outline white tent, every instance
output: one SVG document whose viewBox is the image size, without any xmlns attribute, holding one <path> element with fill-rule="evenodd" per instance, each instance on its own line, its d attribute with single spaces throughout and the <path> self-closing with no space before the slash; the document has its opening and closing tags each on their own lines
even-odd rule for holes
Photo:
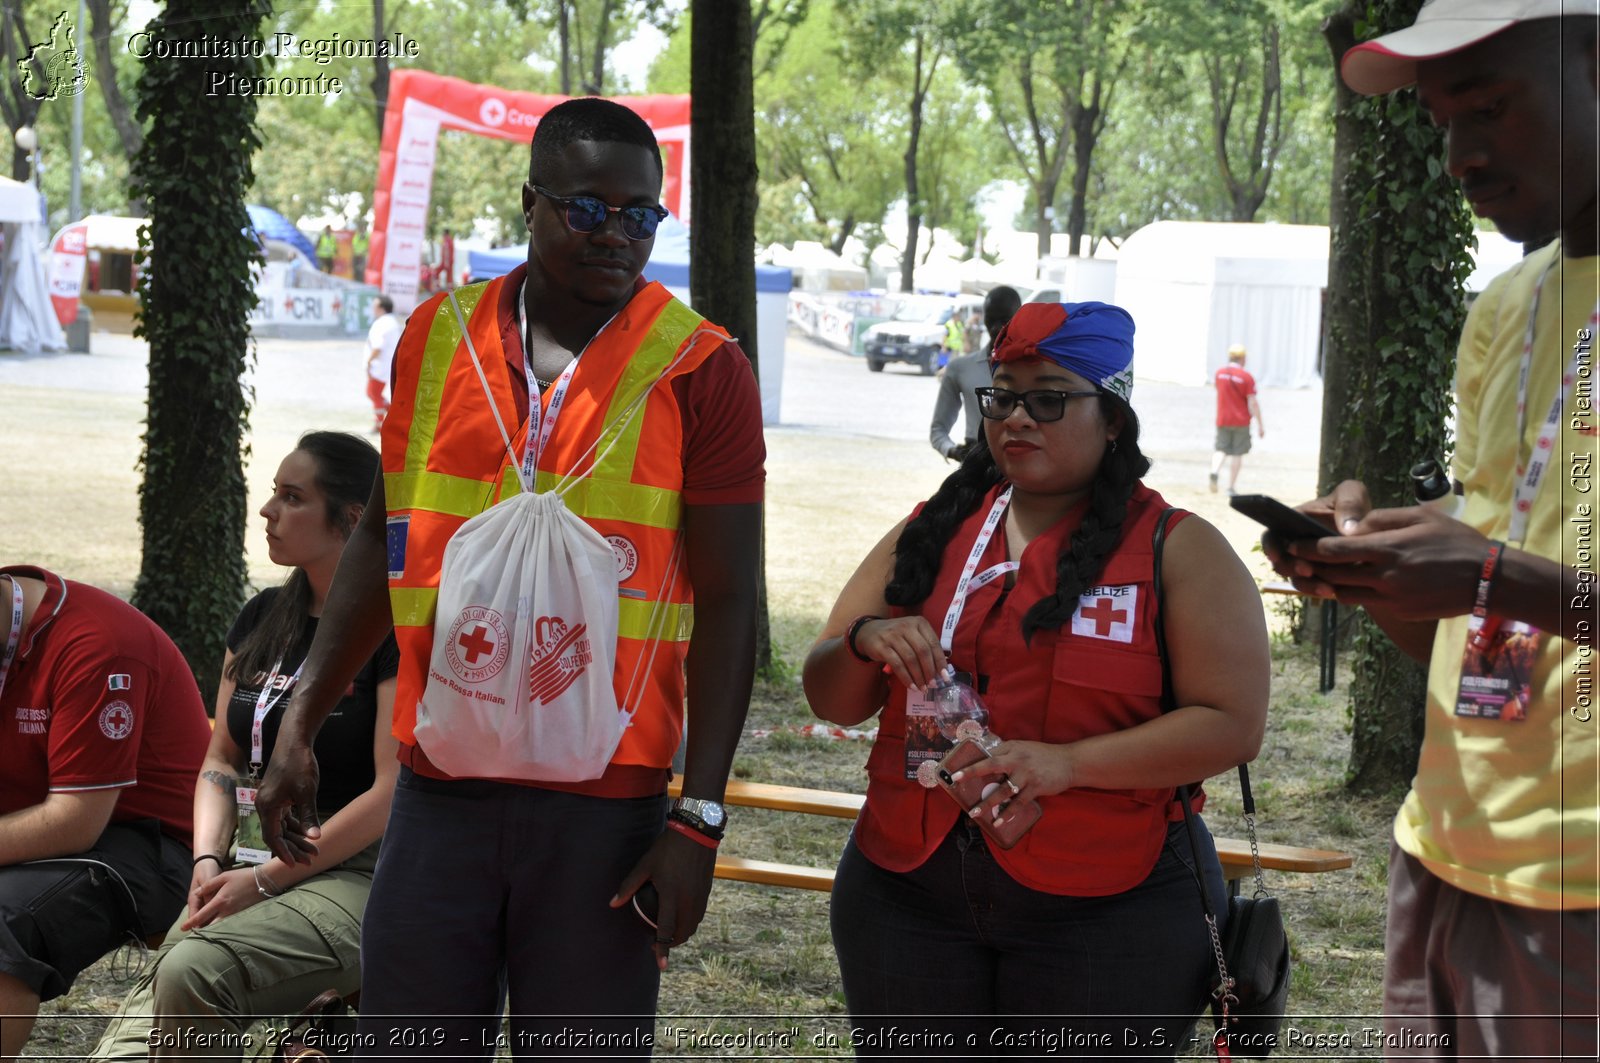
<svg viewBox="0 0 1600 1063">
<path fill-rule="evenodd" d="M 1188 384 L 1205 384 L 1225 360 L 1228 346 L 1241 342 L 1250 353 L 1249 368 L 1262 386 L 1301 387 L 1315 383 L 1329 240 L 1326 226 L 1162 221 L 1139 229 L 1120 247 L 1115 298 L 1135 319 L 1135 372 L 1142 377 Z"/>
<path fill-rule="evenodd" d="M 39 253 L 42 240 L 40 197 L 34 188 L 0 177 L 0 222 L 3 226 L 5 251 L 0 266 L 0 347 L 30 352 L 66 349 L 66 341 L 51 304 L 43 263 Z"/>
<path fill-rule="evenodd" d="M 1249 353 L 1248 368 L 1262 386 L 1303 387 L 1316 383 L 1330 232 L 1323 226 L 1163 221 L 1146 226 L 1129 237 L 1118 253 L 1115 302 L 1128 310 L 1136 322 L 1135 367 L 1138 376 L 1186 384 L 1208 384 L 1233 343 L 1243 344 Z M 1521 258 L 1521 246 L 1493 232 L 1478 232 L 1473 271 L 1465 284 L 1469 292 L 1481 292 L 1491 279 Z"/>
</svg>

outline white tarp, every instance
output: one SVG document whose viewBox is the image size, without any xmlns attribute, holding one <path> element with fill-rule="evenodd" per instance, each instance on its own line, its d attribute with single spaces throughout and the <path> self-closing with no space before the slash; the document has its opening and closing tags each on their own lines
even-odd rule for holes
<svg viewBox="0 0 1600 1063">
<path fill-rule="evenodd" d="M 1164 221 L 1141 228 L 1122 245 L 1117 263 L 1116 300 L 1136 321 L 1134 370 L 1138 376 L 1192 385 L 1205 384 L 1226 360 L 1229 345 L 1241 342 L 1249 353 L 1248 368 L 1261 386 L 1302 387 L 1316 383 L 1323 293 L 1327 281 L 1328 229 L 1322 226 Z"/>
<path fill-rule="evenodd" d="M 1118 258 L 1115 302 L 1128 310 L 1136 322 L 1135 371 L 1139 377 L 1195 385 L 1209 383 L 1234 342 L 1246 346 L 1249 370 L 1263 387 L 1306 387 L 1318 382 L 1324 292 L 1327 284 L 1329 232 L 1325 226 L 1162 221 L 1140 229 L 1123 244 Z M 1492 231 L 1477 232 L 1473 271 L 1466 284 L 1469 292 L 1480 292 L 1493 277 L 1520 259 L 1521 247 Z"/>
<path fill-rule="evenodd" d="M 40 201 L 39 193 L 33 187 L 5 178 L 0 178 L 0 218 L 4 234 L 4 255 L 0 262 L 0 348 L 34 352 L 42 350 L 66 350 L 66 340 L 53 311 L 39 248 L 42 237 Z"/>
</svg>

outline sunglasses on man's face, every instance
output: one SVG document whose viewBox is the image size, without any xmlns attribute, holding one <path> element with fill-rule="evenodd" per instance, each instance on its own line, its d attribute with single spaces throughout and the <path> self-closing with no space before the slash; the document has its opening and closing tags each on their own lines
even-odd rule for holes
<svg viewBox="0 0 1600 1063">
<path fill-rule="evenodd" d="M 623 234 L 633 241 L 642 241 L 654 236 L 661 221 L 667 217 L 668 211 L 660 205 L 617 207 L 609 205 L 596 197 L 588 196 L 563 197 L 541 186 L 531 185 L 535 192 L 565 209 L 566 224 L 574 232 L 584 234 L 592 233 L 603 225 L 609 214 L 619 214 Z"/>
<path fill-rule="evenodd" d="M 1010 416 L 1020 403 L 1028 417 L 1039 423 L 1057 421 L 1063 417 L 1067 402 L 1072 399 L 1098 397 L 1098 391 L 1076 391 L 1032 390 L 1020 393 L 1005 388 L 981 387 L 974 390 L 978 398 L 980 411 L 983 417 L 995 420 L 1003 420 Z"/>
</svg>

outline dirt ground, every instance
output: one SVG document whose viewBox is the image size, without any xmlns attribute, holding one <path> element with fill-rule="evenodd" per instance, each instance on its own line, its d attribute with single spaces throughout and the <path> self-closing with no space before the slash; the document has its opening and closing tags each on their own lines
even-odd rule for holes
<svg viewBox="0 0 1600 1063">
<path fill-rule="evenodd" d="M 788 663 L 797 665 L 845 579 L 870 546 L 950 472 L 925 439 L 934 381 L 898 373 L 868 374 L 860 361 L 791 337 L 784 375 L 784 423 L 768 428 L 767 576 L 776 645 Z M 144 350 L 136 340 L 97 334 L 97 354 L 0 358 L 0 560 L 36 563 L 127 596 L 139 567 L 138 493 Z M 1355 851 L 1355 871 L 1280 882 L 1296 943 L 1295 1003 L 1322 1026 L 1376 1010 L 1376 973 L 1381 964 L 1383 854 L 1388 808 L 1344 800 L 1336 786 L 1348 746 L 1341 690 L 1326 697 L 1315 692 L 1313 654 L 1276 638 L 1274 708 L 1258 791 L 1271 839 Z M 713 895 L 714 912 L 694 943 L 678 952 L 663 992 L 662 1017 L 736 1013 L 806 1017 L 807 1024 L 840 1012 L 836 966 L 827 934 L 826 895 L 722 883 Z M 264 341 L 259 346 L 248 470 L 251 510 L 268 496 L 273 470 L 301 431 L 312 427 L 367 431 L 359 343 Z M 1259 578 L 1268 571 L 1254 546 L 1258 530 L 1205 488 L 1210 449 L 1211 389 L 1139 382 L 1133 394 L 1155 466 L 1147 480 L 1173 503 L 1193 510 L 1219 527 Z M 734 770 L 741 778 L 860 789 L 862 743 L 821 744 L 793 736 L 809 718 L 792 677 L 760 689 L 749 726 L 775 731 L 769 739 L 745 735 Z M 1264 394 L 1269 436 L 1247 460 L 1241 488 L 1298 502 L 1312 493 L 1320 397 L 1307 391 Z M 86 1050 L 128 983 L 117 973 L 121 957 L 92 968 L 73 994 L 51 1006 L 31 1049 L 42 1059 L 76 1058 Z M 841 824 L 754 813 L 739 825 L 741 854 L 827 863 L 842 841 Z M 283 575 L 264 558 L 260 518 L 252 516 L 247 535 L 252 582 L 265 586 Z M 1217 786 L 1216 815 L 1228 815 L 1227 783 Z M 1238 835 L 1236 822 L 1217 832 Z"/>
</svg>

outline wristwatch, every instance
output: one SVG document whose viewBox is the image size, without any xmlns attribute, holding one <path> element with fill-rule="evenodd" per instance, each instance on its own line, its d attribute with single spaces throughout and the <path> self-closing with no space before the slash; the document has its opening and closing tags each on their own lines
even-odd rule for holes
<svg viewBox="0 0 1600 1063">
<path fill-rule="evenodd" d="M 680 797 L 672 801 L 670 817 L 678 820 L 711 838 L 720 840 L 724 833 L 727 819 L 725 807 L 719 802 L 686 797 Z"/>
</svg>

